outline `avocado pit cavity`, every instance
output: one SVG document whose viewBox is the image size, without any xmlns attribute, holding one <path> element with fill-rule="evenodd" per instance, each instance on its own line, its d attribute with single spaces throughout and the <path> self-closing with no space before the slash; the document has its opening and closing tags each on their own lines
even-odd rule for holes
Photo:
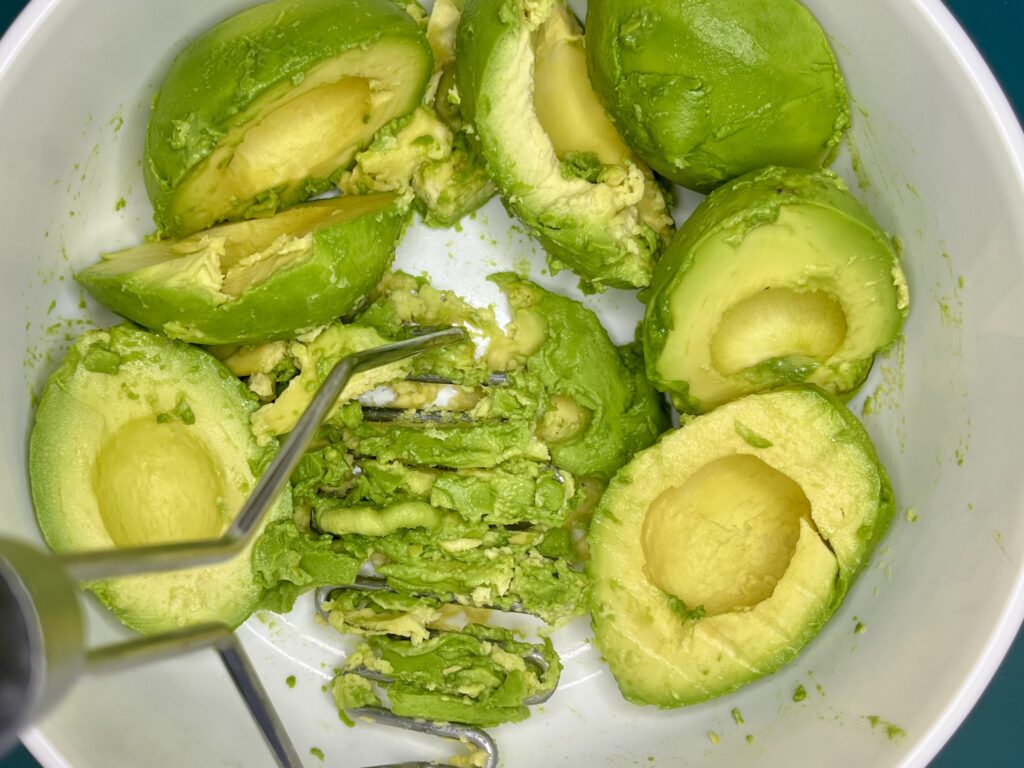
<svg viewBox="0 0 1024 768">
<path fill-rule="evenodd" d="M 582 35 L 565 7 L 557 4 L 549 17 L 533 34 L 532 43 L 534 54 L 534 106 L 538 119 L 561 161 L 573 153 L 591 154 L 602 165 L 620 165 L 632 155 L 607 116 L 589 81 Z"/>
<path fill-rule="evenodd" d="M 226 524 L 221 512 L 224 502 L 223 480 L 216 462 L 204 444 L 181 422 L 158 423 L 154 418 L 141 418 L 126 423 L 108 437 L 97 455 L 95 467 L 95 491 L 102 521 L 115 546 L 123 548 L 182 541 L 192 541 L 215 538 L 221 534 Z"/>
<path fill-rule="evenodd" d="M 798 483 L 754 456 L 741 454 L 713 460 L 694 473 L 682 485 L 665 490 L 649 507 L 642 527 L 642 544 L 645 557 L 644 573 L 651 582 L 692 610 L 701 608 L 708 617 L 752 607 L 770 597 L 793 557 L 800 531 L 800 520 L 810 520 L 810 503 Z"/>
<path fill-rule="evenodd" d="M 712 362 L 720 373 L 729 376 L 770 364 L 777 370 L 784 367 L 801 370 L 821 365 L 842 347 L 847 335 L 847 319 L 841 305 L 833 295 L 824 291 L 800 291 L 787 287 L 768 287 L 736 303 L 725 312 L 710 344 Z"/>
</svg>

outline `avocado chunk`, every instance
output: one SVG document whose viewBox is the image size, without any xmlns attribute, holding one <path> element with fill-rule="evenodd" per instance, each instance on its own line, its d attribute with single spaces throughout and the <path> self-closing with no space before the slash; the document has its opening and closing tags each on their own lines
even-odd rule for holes
<svg viewBox="0 0 1024 768">
<path fill-rule="evenodd" d="M 442 722 L 451 722 L 490 727 L 503 723 L 521 721 L 529 717 L 528 699 L 550 693 L 557 685 L 561 670 L 560 662 L 549 639 L 536 645 L 518 640 L 511 630 L 478 624 L 468 624 L 462 630 L 437 632 L 427 639 L 420 641 L 374 634 L 346 660 L 346 669 L 333 682 L 332 693 L 340 709 L 356 706 L 380 706 L 380 700 L 364 678 L 348 670 L 363 668 L 395 680 L 386 687 L 390 708 L 396 714 Z M 543 671 L 523 657 L 532 654 L 544 658 L 546 667 Z"/>
<path fill-rule="evenodd" d="M 345 353 L 402 337 L 410 326 L 463 325 L 472 338 L 359 376 L 328 419 L 316 448 L 308 452 L 293 475 L 293 494 L 300 521 L 310 520 L 316 532 L 336 536 L 332 551 L 360 563 L 373 562 L 376 573 L 404 595 L 431 595 L 478 607 L 521 608 L 556 625 L 585 611 L 586 578 L 581 569 L 582 534 L 599 489 L 634 452 L 651 444 L 668 424 L 663 400 L 645 379 L 639 346 L 616 347 L 593 313 L 578 302 L 551 293 L 513 274 L 492 276 L 508 300 L 509 323 L 501 328 L 492 309 L 475 307 L 453 293 L 433 288 L 425 279 L 392 272 L 373 291 L 369 306 L 348 324 L 334 323 L 316 335 L 253 347 L 218 350 L 228 367 L 255 388 L 275 393 L 253 417 L 255 433 L 263 441 L 288 432 L 335 360 Z M 416 615 L 402 615 L 401 626 L 416 625 Z"/>
<path fill-rule="evenodd" d="M 462 0 L 440 0 L 434 3 L 426 28 L 426 35 L 434 57 L 435 71 L 428 87 L 425 103 L 409 115 L 397 119 L 380 130 L 368 148 L 357 155 L 354 167 L 342 177 L 339 186 L 347 194 L 364 194 L 373 191 L 393 191 L 412 196 L 425 224 L 432 227 L 452 227 L 495 195 L 497 191 L 468 135 L 470 127 L 461 116 L 455 78 L 455 33 L 462 11 Z"/>
<path fill-rule="evenodd" d="M 895 509 L 890 483 L 864 428 L 838 400 L 817 387 L 800 385 L 766 394 L 748 396 L 694 419 L 637 456 L 613 479 L 594 514 L 589 536 L 592 616 L 596 640 L 625 697 L 635 703 L 671 707 L 693 704 L 722 695 L 776 670 L 793 659 L 831 617 L 889 525 Z"/>
<path fill-rule="evenodd" d="M 226 531 L 256 483 L 258 472 L 270 459 L 273 447 L 259 448 L 249 428 L 249 418 L 259 403 L 207 352 L 126 325 L 107 330 L 88 332 L 76 341 L 44 390 L 30 438 L 29 469 L 32 495 L 40 528 L 48 544 L 57 552 L 76 552 L 218 538 Z M 127 626 L 144 633 L 155 633 L 214 621 L 235 627 L 246 619 L 261 599 L 262 587 L 254 577 L 251 546 L 229 563 L 179 572 L 131 577 L 91 583 L 89 587 Z M 290 493 L 285 492 L 267 519 L 288 517 L 291 507 Z"/>
<path fill-rule="evenodd" d="M 422 29 L 404 9 L 389 0 L 278 0 L 256 6 L 231 17 L 190 43 L 174 61 L 153 104 L 147 133 L 144 162 L 145 181 L 158 226 L 172 237 L 182 237 L 228 219 L 263 217 L 329 189 L 381 126 L 413 110 L 420 102 L 433 68 L 431 53 Z"/>
<path fill-rule="evenodd" d="M 80 272 L 76 278 L 101 303 L 129 319 L 173 338 L 200 344 L 246 344 L 286 338 L 351 312 L 378 282 L 392 260 L 407 219 L 406 208 L 391 193 L 357 197 L 341 197 L 309 203 L 268 218 L 226 224 L 174 241 L 160 240 L 104 256 L 100 262 Z"/>
<path fill-rule="evenodd" d="M 908 312 L 910 294 L 895 247 L 864 206 L 853 197 L 842 180 L 829 171 L 770 168 L 740 178 L 710 194 L 681 229 L 658 266 L 644 319 L 643 338 L 649 377 L 658 388 L 670 394 L 680 411 L 700 413 L 739 396 L 796 382 L 814 383 L 838 396 L 853 392 L 868 375 L 875 354 L 895 342 Z"/>
<path fill-rule="evenodd" d="M 589 70 L 595 89 L 625 139 L 656 172 L 686 187 L 706 192 L 735 177 L 771 165 L 817 168 L 838 144 L 851 123 L 845 83 L 825 34 L 808 10 L 796 0 L 662 0 L 642 3 L 629 0 L 594 0 L 588 4 L 586 40 Z"/>
<path fill-rule="evenodd" d="M 626 147 L 588 83 L 581 26 L 561 0 L 468 0 L 458 29 L 456 68 L 460 111 L 472 123 L 477 143 L 488 170 L 511 209 L 543 244 L 555 269 L 570 268 L 595 286 L 641 287 L 649 284 L 658 251 L 673 229 L 665 195 L 648 168 Z"/>
</svg>

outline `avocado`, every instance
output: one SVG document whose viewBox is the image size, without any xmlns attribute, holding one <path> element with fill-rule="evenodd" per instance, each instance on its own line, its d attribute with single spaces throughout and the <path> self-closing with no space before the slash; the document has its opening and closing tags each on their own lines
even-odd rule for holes
<svg viewBox="0 0 1024 768">
<path fill-rule="evenodd" d="M 482 160 L 471 144 L 468 135 L 469 126 L 461 116 L 457 90 L 454 82 L 455 30 L 460 19 L 462 4 L 460 0 L 440 0 L 434 3 L 426 28 L 426 35 L 434 57 L 435 71 L 428 87 L 424 104 L 409 115 L 397 119 L 380 130 L 369 147 L 356 155 L 355 166 L 343 175 L 339 185 L 344 193 L 363 194 L 374 191 L 394 191 L 414 197 L 416 209 L 421 213 L 424 223 L 432 227 L 451 227 L 493 197 L 497 190 L 487 173 Z"/>
<path fill-rule="evenodd" d="M 581 27 L 561 0 L 468 0 L 456 36 L 456 68 L 460 113 L 473 124 L 473 136 L 489 172 L 511 210 L 545 246 L 554 269 L 570 268 L 594 286 L 641 287 L 649 284 L 658 252 L 673 230 L 665 194 L 649 170 L 622 141 L 588 83 Z"/>
<path fill-rule="evenodd" d="M 309 203 L 268 218 L 226 224 L 174 241 L 160 240 L 104 256 L 101 261 L 77 274 L 77 280 L 101 303 L 131 320 L 173 338 L 200 344 L 247 344 L 290 337 L 303 330 L 322 325 L 355 309 L 389 267 L 407 221 L 407 210 L 392 193 L 356 197 L 341 197 Z"/>
<path fill-rule="evenodd" d="M 453 722 L 486 727 L 525 720 L 529 715 L 527 699 L 552 693 L 557 684 L 562 668 L 549 638 L 537 645 L 518 640 L 512 630 L 471 623 L 459 630 L 438 632 L 423 641 L 374 634 L 347 658 L 345 669 L 333 680 L 332 693 L 341 710 L 355 706 L 380 706 L 380 700 L 360 675 L 349 671 L 361 668 L 394 679 L 386 688 L 390 708 L 395 714 L 441 722 Z M 527 654 L 539 654 L 548 666 L 544 671 L 524 659 Z M 368 598 L 370 606 L 378 598 Z"/>
<path fill-rule="evenodd" d="M 769 165 L 817 168 L 838 145 L 850 124 L 847 89 L 827 37 L 808 10 L 796 0 L 657 0 L 641 3 L 631 0 L 592 0 L 588 5 L 586 38 L 589 73 L 596 91 L 624 138 L 655 171 L 683 186 L 706 192 L 733 178 Z"/>
<path fill-rule="evenodd" d="M 348 324 L 334 323 L 316 335 L 249 348 L 217 350 L 232 371 L 278 393 L 252 417 L 257 436 L 264 441 L 288 432 L 334 360 L 347 351 L 402 337 L 411 326 L 463 325 L 474 338 L 360 376 L 324 425 L 317 447 L 305 456 L 293 476 L 293 494 L 300 519 L 311 521 L 315 532 L 336 536 L 332 551 L 360 563 L 373 561 L 376 573 L 405 595 L 431 594 L 473 606 L 519 607 L 557 625 L 585 610 L 586 579 L 581 570 L 578 548 L 595 493 L 634 452 L 651 444 L 668 424 L 663 401 L 645 379 L 638 345 L 616 348 L 594 314 L 578 302 L 551 293 L 513 274 L 492 276 L 507 298 L 510 323 L 500 328 L 493 309 L 474 307 L 453 293 L 433 288 L 425 279 L 392 272 L 372 292 L 369 305 Z M 402 615 L 402 626 L 416 624 L 416 616 Z"/>
<path fill-rule="evenodd" d="M 276 0 L 250 8 L 228 19 L 191 42 L 175 59 L 154 101 L 147 132 L 144 161 L 145 181 L 158 226 L 171 237 L 182 237 L 224 220 L 263 217 L 329 189 L 381 126 L 413 110 L 420 102 L 434 66 L 423 30 L 405 10 L 389 0 Z"/>
<path fill-rule="evenodd" d="M 391 191 L 414 196 L 415 206 L 429 227 L 450 227 L 492 198 L 496 191 L 477 154 L 470 146 L 465 133 L 453 131 L 429 106 L 421 106 L 409 115 L 398 119 L 381 129 L 367 149 L 357 154 L 354 167 L 342 176 L 339 187 L 345 194 L 362 195 L 377 191 Z"/>
<path fill-rule="evenodd" d="M 124 324 L 105 331 L 89 331 L 73 344 L 60 368 L 51 376 L 40 401 L 30 439 L 29 474 L 38 523 L 48 544 L 59 553 L 217 538 L 225 532 L 255 485 L 258 474 L 271 458 L 275 446 L 259 447 L 248 424 L 259 402 L 207 352 Z M 88 586 L 127 626 L 144 633 L 155 633 L 213 621 L 233 627 L 244 621 L 259 603 L 263 589 L 254 576 L 251 547 L 226 564 L 178 572 L 94 582 Z M 267 519 L 288 518 L 292 504 L 286 491 Z"/>
<path fill-rule="evenodd" d="M 794 658 L 833 614 L 890 523 L 895 509 L 892 489 L 869 438 L 855 417 L 833 396 L 808 384 L 748 397 L 696 418 L 638 455 L 613 479 L 595 512 L 589 534 L 592 617 L 596 641 L 625 697 L 633 703 L 672 707 L 697 703 L 729 692 L 776 670 Z"/>
<path fill-rule="evenodd" d="M 699 413 L 742 395 L 797 382 L 814 383 L 837 395 L 850 394 L 865 380 L 875 355 L 896 341 L 908 312 L 909 297 L 906 279 L 892 242 L 840 178 L 827 170 L 769 168 L 741 177 L 713 192 L 684 224 L 660 262 L 648 298 L 643 334 L 648 376 L 658 388 L 670 394 L 680 411 Z"/>
</svg>

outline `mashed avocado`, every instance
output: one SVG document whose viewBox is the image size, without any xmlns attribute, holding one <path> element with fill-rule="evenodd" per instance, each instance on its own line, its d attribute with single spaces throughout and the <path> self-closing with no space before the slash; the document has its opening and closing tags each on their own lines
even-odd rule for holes
<svg viewBox="0 0 1024 768">
<path fill-rule="evenodd" d="M 436 290 L 422 279 L 394 273 L 382 282 L 367 309 L 350 324 L 334 324 L 315 335 L 287 342 L 221 352 L 228 367 L 275 396 L 253 415 L 254 432 L 265 441 L 288 431 L 336 360 L 346 353 L 402 336 L 410 324 L 425 326 L 459 324 L 474 329 L 476 338 L 371 372 L 354 381 L 322 431 L 319 445 L 305 456 L 292 481 L 299 518 L 310 521 L 316 532 L 334 537 L 332 552 L 373 566 L 401 594 L 426 594 L 471 605 L 523 609 L 556 624 L 583 612 L 586 580 L 580 568 L 578 543 L 594 493 L 637 449 L 650 445 L 668 424 L 661 399 L 644 379 L 638 347 L 615 348 L 595 316 L 583 306 L 510 274 L 493 277 L 508 298 L 512 321 L 507 328 L 498 327 L 492 310 L 472 307 L 455 294 Z"/>
</svg>

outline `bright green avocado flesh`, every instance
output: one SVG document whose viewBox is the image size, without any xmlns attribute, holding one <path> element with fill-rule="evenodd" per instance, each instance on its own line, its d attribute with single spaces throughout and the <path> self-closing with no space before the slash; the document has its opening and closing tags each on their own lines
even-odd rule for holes
<svg viewBox="0 0 1024 768">
<path fill-rule="evenodd" d="M 737 400 L 695 419 L 639 454 L 615 476 L 595 512 L 589 533 L 592 617 L 597 643 L 627 700 L 673 708 L 721 696 L 776 670 L 794 658 L 833 614 L 888 526 L 895 509 L 891 486 L 866 432 L 842 403 L 818 388 L 804 385 Z"/>
<path fill-rule="evenodd" d="M 258 446 L 248 423 L 258 403 L 216 360 L 204 351 L 126 325 L 88 333 L 75 342 L 61 367 L 52 376 L 41 399 L 30 441 L 29 468 L 32 494 L 40 527 L 49 545 L 57 552 L 85 551 L 217 538 L 225 531 L 255 484 L 254 468 L 265 464 L 268 448 Z M 133 577 L 94 583 L 89 587 L 128 626 L 144 633 L 156 633 L 193 624 L 220 622 L 234 627 L 246 619 L 261 599 L 262 589 L 253 572 L 251 547 L 227 564 L 173 573 Z M 290 495 L 286 493 L 271 512 L 271 520 L 289 515 Z"/>
<path fill-rule="evenodd" d="M 508 273 L 491 277 L 506 295 L 511 322 L 502 329 L 493 310 L 474 307 L 452 292 L 436 290 L 424 279 L 397 273 L 386 276 L 355 319 L 291 341 L 214 351 L 265 403 L 251 419 L 259 441 L 288 433 L 333 364 L 346 354 L 402 337 L 410 326 L 466 326 L 473 339 L 356 375 L 292 478 L 296 513 L 292 539 L 270 541 L 266 533 L 256 549 L 262 563 L 286 559 L 293 544 L 316 533 L 331 544 L 332 556 L 360 565 L 368 562 L 394 593 L 335 592 L 329 623 L 341 632 L 361 634 L 367 640 L 348 661 L 396 678 L 386 689 L 391 709 L 410 716 L 491 725 L 525 718 L 525 700 L 552 690 L 560 669 L 549 643 L 525 645 L 499 630 L 469 625 L 440 605 L 443 600 L 469 607 L 471 622 L 486 608 L 524 610 L 555 626 L 586 612 L 587 579 L 582 569 L 585 527 L 605 483 L 636 451 L 649 446 L 668 425 L 663 401 L 645 380 L 638 345 L 616 348 L 594 314 L 582 305 Z M 343 671 L 332 689 L 341 710 L 381 704 L 377 691 L 357 675 Z M 531 648 L 550 657 L 548 673 L 522 659 Z M 308 578 L 304 575 L 274 604 L 286 608 Z"/>
<path fill-rule="evenodd" d="M 159 227 L 173 237 L 182 237 L 228 219 L 263 217 L 329 189 L 380 127 L 414 109 L 421 99 L 432 70 L 432 55 L 421 28 L 403 9 L 388 0 L 303 0 L 275 0 L 238 13 L 189 44 L 175 59 L 154 102 L 147 135 L 144 165 L 147 188 Z"/>
<path fill-rule="evenodd" d="M 588 5 L 586 38 L 589 68 L 594 87 L 625 139 L 652 168 L 674 182 L 705 192 L 730 179 L 769 165 L 817 168 L 837 146 L 850 123 L 846 88 L 827 37 L 808 10 L 796 0 L 658 0 L 641 3 L 630 0 L 592 0 Z"/>
<path fill-rule="evenodd" d="M 392 193 L 328 199 L 298 206 L 270 218 L 225 224 L 179 240 L 154 242 L 108 255 L 75 277 L 103 304 L 131 320 L 173 338 L 201 344 L 241 344 L 284 338 L 350 313 L 380 279 L 392 260 L 407 219 L 406 210 Z"/>
<path fill-rule="evenodd" d="M 626 146 L 607 117 L 588 81 L 581 27 L 561 0 L 536 3 L 517 0 L 468 0 L 458 29 L 456 66 L 460 113 L 473 124 L 477 146 L 491 175 L 511 209 L 543 244 L 555 268 L 571 268 L 587 281 L 599 286 L 640 287 L 649 284 L 656 256 L 673 229 L 664 194 L 648 168 Z"/>
<path fill-rule="evenodd" d="M 699 413 L 746 394 L 800 382 L 814 383 L 840 397 L 854 391 L 868 374 L 875 354 L 891 345 L 899 335 L 909 307 L 908 285 L 892 242 L 837 176 L 827 171 L 769 168 L 735 180 L 711 194 L 679 231 L 658 266 L 647 305 L 643 333 L 648 376 L 657 387 L 670 394 L 680 411 Z"/>
</svg>

